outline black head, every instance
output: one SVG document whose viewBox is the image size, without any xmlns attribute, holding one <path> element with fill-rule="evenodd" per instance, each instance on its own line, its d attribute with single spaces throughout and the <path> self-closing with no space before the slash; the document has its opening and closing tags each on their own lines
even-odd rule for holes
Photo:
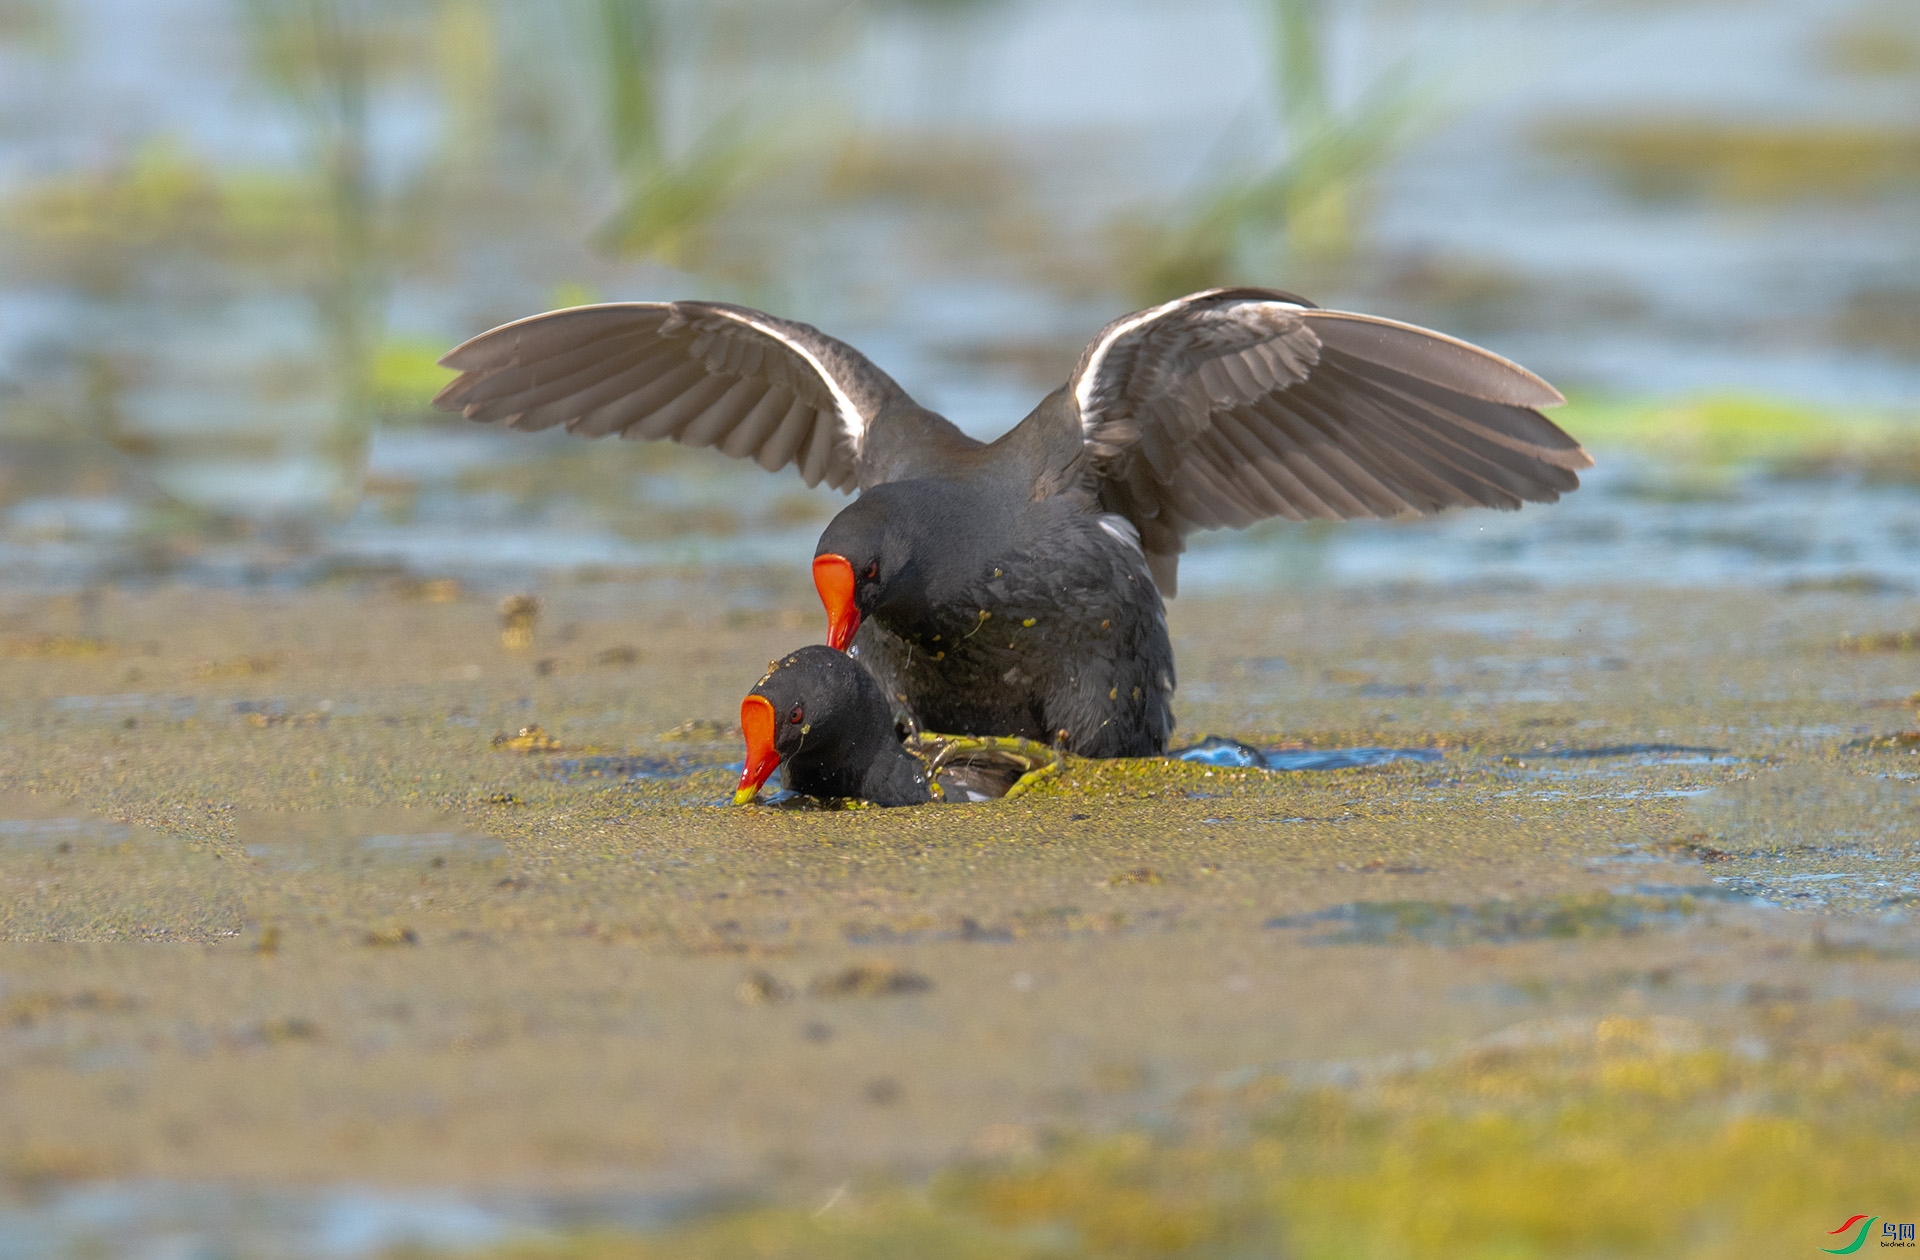
<svg viewBox="0 0 1920 1260">
<path fill-rule="evenodd" d="M 829 615 L 829 645 L 844 651 L 864 617 L 897 613 L 905 620 L 943 596 L 945 586 L 973 575 L 981 555 L 992 546 L 1007 513 L 975 487 L 954 482 L 914 480 L 871 487 L 831 521 L 819 540 L 813 565 L 815 584 Z"/>
<path fill-rule="evenodd" d="M 811 645 L 776 660 L 742 702 L 741 721 L 748 753 L 735 803 L 749 802 L 777 766 L 785 765 L 788 787 L 815 796 L 856 796 L 862 779 L 876 758 L 885 754 L 902 755 L 885 694 L 864 667 L 843 653 L 822 645 Z"/>
</svg>

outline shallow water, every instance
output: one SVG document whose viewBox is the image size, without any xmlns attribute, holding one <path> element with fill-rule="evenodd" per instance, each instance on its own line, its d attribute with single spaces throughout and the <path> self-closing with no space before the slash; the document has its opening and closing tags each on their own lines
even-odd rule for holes
<svg viewBox="0 0 1920 1260">
<path fill-rule="evenodd" d="M 1387 764 L 1396 761 L 1439 761 L 1443 754 L 1434 749 L 1351 748 L 1312 749 L 1284 748 L 1262 750 L 1224 737 L 1212 737 L 1201 743 L 1169 754 L 1176 760 L 1228 769 L 1254 769 L 1291 772 L 1348 769 Z"/>
<path fill-rule="evenodd" d="M 1475 337 L 1573 388 L 1642 398 L 1733 391 L 1857 408 L 1905 410 L 1920 391 L 1920 357 L 1841 336 L 1861 296 L 1920 287 L 1910 180 L 1849 196 L 1651 197 L 1542 139 L 1555 128 L 1654 117 L 1767 127 L 1914 127 L 1911 82 L 1836 69 L 1818 53 L 1859 17 L 1848 4 L 1768 0 L 1733 13 L 1713 4 L 1541 12 L 1442 3 L 1387 19 L 1342 12 L 1337 97 L 1407 57 L 1433 83 L 1430 127 L 1381 173 L 1360 255 L 1331 267 L 1317 296 L 1429 322 Z M 849 200 L 782 186 L 731 228 L 774 260 L 749 281 L 610 262 L 556 237 L 554 205 L 504 203 L 480 225 L 457 196 L 434 225 L 465 266 L 398 266 L 384 321 L 407 344 L 450 345 L 499 318 L 543 308 L 564 283 L 623 298 L 711 294 L 762 301 L 860 344 L 922 399 L 984 437 L 1003 431 L 1064 374 L 1087 337 L 1129 304 L 1119 275 L 1126 253 L 1097 248 L 1127 216 L 1179 205 L 1270 147 L 1271 128 L 1249 6 L 1228 0 L 1176 6 L 1037 0 L 960 18 L 892 9 L 837 47 L 744 51 L 743 61 L 836 106 L 875 153 L 951 153 L 964 178 Z M 0 377 L 18 406 L 84 423 L 91 356 L 104 355 L 126 385 L 114 423 L 158 446 L 134 459 L 126 495 L 61 494 L 12 504 L 8 532 L 82 539 L 127 534 L 158 489 L 204 507 L 266 517 L 322 506 L 335 479 L 312 455 L 331 406 L 316 388 L 319 324 L 306 296 L 161 253 L 119 286 L 0 270 Z M 23 192 L 48 173 L 125 163 L 139 143 L 118 120 L 135 113 L 187 155 L 205 154 L 238 170 L 287 173 L 304 143 L 296 118 L 250 84 L 242 43 L 212 0 L 70 0 L 58 55 L 4 50 L 14 90 L 0 95 L 0 195 Z M 1308 565 L 1340 580 L 1552 579 L 1587 554 L 1564 534 L 1618 528 L 1610 572 L 1651 571 L 1650 555 L 1677 546 L 1676 583 L 1844 570 L 1850 505 L 1816 491 L 1771 489 L 1736 505 L 1635 515 L 1558 512 L 1544 535 L 1479 519 L 1397 547 L 1363 528 Z M 716 550 L 640 542 L 558 524 L 475 530 L 487 506 L 422 503 L 409 529 L 368 513 L 330 540 L 340 554 L 439 568 L 625 565 L 787 557 L 757 529 Z M 381 94 L 374 124 L 383 180 L 398 187 L 431 173 L 439 106 L 418 87 Z M 380 433 L 369 463 L 374 476 L 432 480 L 513 452 L 513 443 Z M 1217 587 L 1295 564 L 1286 545 L 1263 543 L 1260 559 L 1230 545 L 1189 562 L 1195 581 Z M 1868 567 L 1911 581 L 1910 545 L 1891 561 L 1876 536 L 1912 532 L 1910 503 L 1868 496 L 1850 507 L 1896 518 L 1853 541 Z M 0 548 L 0 573 L 44 580 L 88 566 L 86 547 Z M 599 214 L 606 191 L 574 169 L 573 217 Z M 702 507 L 739 501 L 724 477 L 691 496 Z M 971 183 L 1000 190 L 980 202 L 950 200 Z M 555 177 L 537 168 L 503 175 L 518 183 Z M 667 507 L 673 481 L 643 488 Z M 831 132 L 831 109 L 808 122 Z"/>
<path fill-rule="evenodd" d="M 136 1260 L 237 1256 L 255 1260 L 356 1260 L 405 1247 L 447 1252 L 517 1238 L 558 1234 L 581 1221 L 632 1229 L 655 1227 L 695 1204 L 631 1198 L 489 1196 L 483 1200 L 454 1194 L 396 1192 L 369 1186 L 344 1186 L 318 1192 L 260 1187 L 133 1182 L 62 1189 L 26 1201 L 0 1202 L 0 1260 L 41 1260 L 48 1257 L 108 1255 Z"/>
<path fill-rule="evenodd" d="M 1181 591 L 1204 596 L 1225 591 L 1368 586 L 1391 583 L 1577 586 L 1633 582 L 1682 589 L 1701 585 L 1767 587 L 1839 585 L 1889 593 L 1920 590 L 1920 490 L 1905 486 L 1862 486 L 1845 479 L 1777 479 L 1755 474 L 1728 482 L 1710 503 L 1649 498 L 1643 491 L 1644 458 L 1604 450 L 1582 489 L 1559 504 L 1509 514 L 1456 512 L 1427 520 L 1347 523 L 1336 527 L 1273 524 L 1245 532 L 1199 535 L 1181 561 Z M 28 517 L 35 526 L 0 526 L 0 583 L 30 589 L 80 589 L 103 582 L 163 577 L 215 586 L 300 585 L 366 570 L 459 577 L 486 584 L 537 582 L 568 574 L 803 565 L 823 524 L 844 500 L 823 491 L 804 498 L 808 520 L 774 528 L 732 517 L 720 528 L 677 517 L 679 504 L 643 508 L 640 518 L 672 536 L 635 541 L 632 509 L 553 500 L 544 518 L 456 488 L 454 472 L 419 477 L 408 513 L 397 520 L 376 502 L 345 523 L 304 533 L 295 544 L 269 535 L 155 553 L 142 534 L 47 526 L 50 514 Z M 701 483 L 714 502 L 762 504 L 776 483 L 757 470 L 705 469 Z M 517 444 L 487 442 L 495 467 L 518 467 L 558 453 L 553 443 Z M 459 448 L 464 438 L 457 431 L 411 438 L 415 449 Z M 689 452 L 678 464 L 697 469 L 709 461 Z M 1538 668 L 1560 671 L 1568 664 L 1556 657 Z M 1285 657 L 1272 657 L 1262 668 L 1285 668 Z M 1512 612 L 1489 612 L 1482 617 L 1512 620 Z"/>
<path fill-rule="evenodd" d="M 1647 888 L 1603 894 L 1518 901 L 1502 900 L 1465 905 L 1420 901 L 1351 902 L 1307 914 L 1272 917 L 1263 925 L 1271 929 L 1311 929 L 1302 939 L 1313 945 L 1429 945 L 1504 944 L 1543 939 L 1581 939 L 1638 934 L 1655 928 L 1680 926 L 1719 903 L 1765 904 L 1713 884 L 1683 887 Z"/>
</svg>

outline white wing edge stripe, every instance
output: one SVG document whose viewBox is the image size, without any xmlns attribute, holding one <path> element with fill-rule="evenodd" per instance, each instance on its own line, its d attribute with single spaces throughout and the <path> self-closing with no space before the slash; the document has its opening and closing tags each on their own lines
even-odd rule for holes
<svg viewBox="0 0 1920 1260">
<path fill-rule="evenodd" d="M 1184 307 L 1211 297 L 1223 291 L 1216 289 L 1184 296 L 1137 313 L 1118 322 L 1093 346 L 1085 369 L 1081 374 L 1075 389 L 1075 400 L 1079 410 L 1083 433 L 1090 434 L 1095 423 L 1092 392 L 1106 355 L 1119 339 L 1138 328 Z M 1302 311 L 1312 309 L 1290 302 L 1268 299 L 1246 299 L 1234 302 L 1233 306 L 1263 306 Z"/>
<path fill-rule="evenodd" d="M 868 421 L 838 381 L 811 350 L 773 327 L 734 311 L 717 312 L 773 338 L 803 358 L 827 386 L 834 399 L 842 425 L 856 458 L 862 453 Z"/>
<path fill-rule="evenodd" d="M 1106 532 L 1136 553 L 1144 557 L 1144 550 L 1137 531 L 1129 520 L 1114 514 L 1102 514 L 1099 518 L 1099 525 Z"/>
<path fill-rule="evenodd" d="M 1079 411 L 1084 432 L 1091 432 L 1093 407 L 1092 391 L 1107 353 L 1120 338 L 1137 328 L 1190 302 L 1191 298 L 1183 297 L 1137 313 L 1118 322 L 1093 347 L 1075 390 L 1075 398 Z"/>
</svg>

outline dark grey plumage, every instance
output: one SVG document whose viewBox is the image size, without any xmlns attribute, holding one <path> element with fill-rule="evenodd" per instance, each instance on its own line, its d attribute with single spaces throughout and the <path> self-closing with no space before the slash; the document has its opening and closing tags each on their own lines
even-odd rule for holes
<svg viewBox="0 0 1920 1260">
<path fill-rule="evenodd" d="M 869 673 L 853 658 L 823 645 L 812 645 L 775 661 L 749 694 L 767 699 L 775 716 L 774 745 L 787 789 L 822 799 L 858 799 L 885 806 L 921 804 L 937 800 L 969 802 L 1000 799 L 1058 766 L 1058 757 L 1047 750 L 1007 740 L 969 740 L 916 731 L 911 750 L 903 743 L 885 695 Z"/>
<path fill-rule="evenodd" d="M 912 480 L 875 487 L 836 517 L 822 534 L 816 553 L 846 556 L 858 576 L 873 568 L 873 577 L 856 582 L 856 602 L 864 618 L 853 647 L 896 703 L 929 731 L 1010 734 L 1064 746 L 1085 757 L 1148 756 L 1163 752 L 1172 730 L 1173 659 L 1162 603 L 1130 526 L 1118 518 L 1090 513 L 1070 495 L 1031 500 L 991 483 Z"/>
<path fill-rule="evenodd" d="M 1197 529 L 1243 526 L 1267 517 L 1338 519 L 1553 501 L 1575 487 L 1589 456 L 1537 410 L 1564 401 L 1551 386 L 1505 359 L 1437 333 L 1366 315 L 1324 310 L 1279 290 L 1222 289 L 1192 295 L 1112 322 L 1090 344 L 1070 380 L 999 440 L 981 444 L 922 407 L 855 350 L 807 326 L 720 303 L 633 303 L 556 312 L 495 329 L 454 350 L 443 361 L 464 371 L 435 402 L 479 420 L 710 445 L 773 470 L 793 462 L 809 482 L 865 490 L 908 481 L 956 486 L 934 542 L 961 558 L 941 602 L 906 618 L 898 597 L 877 601 L 858 643 L 874 667 L 926 722 L 927 711 L 998 721 L 1026 713 L 1040 727 L 1060 720 L 1074 749 L 1162 750 L 1172 720 L 1148 683 L 1174 678 L 1157 593 L 1142 583 L 1133 615 L 1115 621 L 1086 584 L 1120 581 L 1142 562 L 1163 594 L 1173 595 L 1184 539 Z M 1043 598 L 1056 613 L 1031 629 L 1045 649 L 997 646 L 1008 658 L 997 676 L 982 652 L 930 666 L 913 636 L 968 632 L 946 619 L 972 600 L 1008 599 L 1007 618 Z M 1140 708 L 1124 713 L 1064 698 L 1108 667 L 1122 697 L 1141 687 Z M 928 494 L 882 496 L 911 515 Z M 1128 628 L 1110 644 L 1095 629 L 1101 620 Z M 1011 728 L 961 725 L 972 734 L 1033 730 L 1027 722 Z M 1120 517 L 1128 529 L 1102 530 L 1100 516 Z M 1126 585 L 1110 586 L 1114 599 L 1134 600 Z M 908 522 L 906 531 L 926 539 L 925 522 Z"/>
<path fill-rule="evenodd" d="M 846 654 L 815 644 L 776 660 L 749 694 L 767 698 L 776 717 L 774 746 L 787 789 L 819 798 L 856 798 L 887 806 L 926 803 L 934 799 L 925 764 L 904 750 L 885 696 L 869 673 Z"/>
</svg>

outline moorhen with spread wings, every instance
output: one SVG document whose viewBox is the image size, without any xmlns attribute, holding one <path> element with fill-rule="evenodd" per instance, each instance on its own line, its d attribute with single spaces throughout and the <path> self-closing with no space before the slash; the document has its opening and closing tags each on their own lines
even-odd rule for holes
<svg viewBox="0 0 1920 1260">
<path fill-rule="evenodd" d="M 1348 519 L 1555 501 L 1593 461 L 1538 409 L 1565 401 L 1547 382 L 1495 354 L 1444 335 L 1389 319 L 1326 309 L 1279 290 L 1236 288 L 1200 292 L 1113 321 L 1086 348 L 1069 380 L 1001 438 L 981 443 L 918 403 L 859 352 L 809 326 L 721 302 L 620 303 L 559 310 L 498 327 L 455 348 L 441 362 L 460 371 L 434 402 L 478 421 L 710 446 L 773 471 L 793 463 L 807 483 L 863 493 L 826 527 L 812 566 L 835 648 L 853 646 L 891 698 L 927 729 L 1039 738 L 1088 756 L 1155 755 L 1167 748 L 1175 677 L 1161 594 L 1172 595 L 1185 536 L 1200 529 L 1245 526 L 1263 518 Z"/>
</svg>

